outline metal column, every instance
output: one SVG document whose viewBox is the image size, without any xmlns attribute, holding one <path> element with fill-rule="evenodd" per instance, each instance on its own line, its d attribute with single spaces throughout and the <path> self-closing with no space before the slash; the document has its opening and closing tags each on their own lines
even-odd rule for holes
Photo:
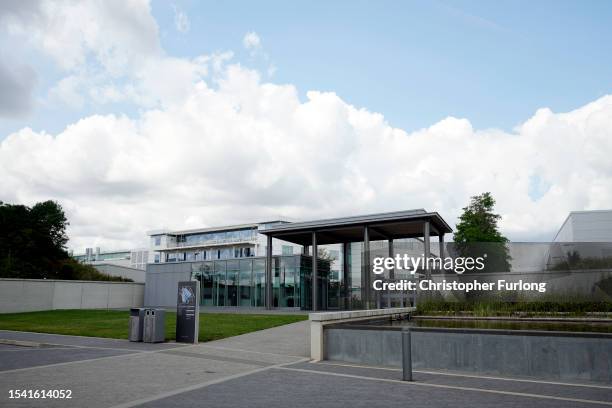
<svg viewBox="0 0 612 408">
<path fill-rule="evenodd" d="M 412 369 L 411 346 L 411 332 L 409 327 L 402 329 L 402 368 L 403 373 L 402 377 L 403 381 L 413 381 Z"/>
<path fill-rule="evenodd" d="M 439 255 L 442 260 L 442 264 L 443 264 L 445 256 L 444 239 L 444 233 L 439 233 Z"/>
<path fill-rule="evenodd" d="M 429 279 L 431 278 L 431 273 L 430 262 L 427 262 L 427 261 L 431 255 L 430 246 L 430 225 L 429 221 L 425 221 L 423 230 L 424 244 L 424 255 L 426 262 L 426 278 Z"/>
<path fill-rule="evenodd" d="M 388 257 L 393 259 L 394 255 L 394 243 L 393 239 L 389 239 L 388 242 Z M 391 306 L 391 302 L 392 292 L 389 290 L 387 290 L 387 307 L 390 308 Z M 389 281 L 394 281 L 395 279 L 395 273 L 394 275 L 395 269 L 393 268 L 389 270 Z"/>
<path fill-rule="evenodd" d="M 269 234 L 267 237 L 266 258 L 266 272 L 265 277 L 266 275 L 265 290 L 265 303 L 268 310 L 272 309 L 272 248 L 272 238 Z"/>
<path fill-rule="evenodd" d="M 313 231 L 312 234 L 312 311 L 318 311 L 318 298 L 319 294 L 318 287 L 318 255 L 317 240 L 316 231 Z"/>
<path fill-rule="evenodd" d="M 365 293 L 365 299 L 363 299 L 365 303 L 366 309 L 370 309 L 371 287 L 370 253 L 369 228 L 366 224 L 364 227 L 364 253 L 363 260 L 364 258 L 363 267 L 364 281 L 365 287 L 363 292 Z"/>
<path fill-rule="evenodd" d="M 342 260 L 343 268 L 343 277 L 344 299 L 344 306 L 346 310 L 350 309 L 351 293 L 351 288 L 352 286 L 351 281 L 349 259 L 350 243 L 346 242 L 342 244 L 343 262 Z"/>
</svg>

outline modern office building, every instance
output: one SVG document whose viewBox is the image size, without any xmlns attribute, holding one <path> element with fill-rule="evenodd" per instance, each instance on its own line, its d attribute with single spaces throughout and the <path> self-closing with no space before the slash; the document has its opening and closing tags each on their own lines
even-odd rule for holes
<svg viewBox="0 0 612 408">
<path fill-rule="evenodd" d="M 111 276 L 117 276 L 133 280 L 135 282 L 144 282 L 146 266 L 151 260 L 149 258 L 149 251 L 144 249 L 104 251 L 97 247 L 95 249 L 87 247 L 84 253 L 74 254 L 71 256 L 78 261 L 85 264 L 92 265 L 101 272 Z"/>
<path fill-rule="evenodd" d="M 279 220 L 266 222 L 185 230 L 156 230 L 147 232 L 150 238 L 150 250 L 153 255 L 153 263 L 204 261 L 247 258 L 265 255 L 266 238 L 261 231 L 274 226 L 285 224 L 288 222 Z M 301 253 L 302 247 L 289 243 L 285 243 L 277 246 L 275 254 L 282 255 L 291 255 Z"/>
<path fill-rule="evenodd" d="M 406 211 L 293 223 L 278 221 L 210 228 L 174 231 L 160 230 L 149 232 L 154 263 L 147 265 L 145 296 L 145 306 L 176 306 L 176 284 L 182 280 L 197 279 L 201 286 L 201 302 L 202 306 L 237 307 L 293 308 L 305 310 L 352 309 L 405 305 L 414 301 L 412 293 L 381 294 L 371 291 L 372 275 L 370 265 L 373 256 L 386 256 L 403 251 L 431 254 L 430 236 L 438 236 L 441 244 L 445 233 L 453 231 L 438 214 L 419 209 Z M 388 279 L 403 278 L 398 273 Z"/>
<path fill-rule="evenodd" d="M 149 251 L 145 249 L 102 251 L 98 246 L 95 250 L 92 248 L 86 248 L 85 253 L 73 254 L 73 258 L 82 263 L 94 265 L 102 263 L 128 267 L 136 269 L 146 270 L 146 264 L 150 262 L 149 257 Z"/>
</svg>

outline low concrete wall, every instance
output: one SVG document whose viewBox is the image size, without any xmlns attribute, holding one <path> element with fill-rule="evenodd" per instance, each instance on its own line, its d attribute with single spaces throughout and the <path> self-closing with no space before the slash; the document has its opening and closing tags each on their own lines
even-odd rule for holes
<svg viewBox="0 0 612 408">
<path fill-rule="evenodd" d="M 142 307 L 144 298 L 144 284 L 140 283 L 108 282 L 60 280 L 0 279 L 0 313 L 12 313 L 32 311 L 62 309 L 96 309 Z"/>
<path fill-rule="evenodd" d="M 412 360 L 414 369 L 448 370 L 493 375 L 535 378 L 553 380 L 588 381 L 612 383 L 612 334 L 594 334 L 497 330 L 416 328 L 411 333 Z M 325 329 L 325 359 L 380 366 L 401 367 L 402 363 L 401 330 L 333 328 Z"/>
<path fill-rule="evenodd" d="M 313 313 L 309 313 L 311 348 L 311 359 L 318 362 L 324 358 L 325 352 L 326 342 L 324 338 L 324 325 L 352 322 L 356 322 L 375 318 L 379 319 L 405 317 L 416 309 L 413 307 L 405 307 L 403 308 L 393 308 L 365 310 L 344 311 Z"/>
<path fill-rule="evenodd" d="M 145 270 L 139 269 L 118 265 L 106 263 L 97 263 L 91 265 L 99 271 L 110 276 L 122 277 L 123 278 L 130 279 L 135 282 L 145 283 Z"/>
</svg>

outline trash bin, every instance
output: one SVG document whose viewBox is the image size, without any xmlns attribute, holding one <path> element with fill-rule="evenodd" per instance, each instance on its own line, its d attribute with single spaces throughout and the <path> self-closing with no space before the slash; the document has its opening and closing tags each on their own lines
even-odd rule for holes
<svg viewBox="0 0 612 408">
<path fill-rule="evenodd" d="M 165 342 L 165 311 L 162 309 L 145 309 L 144 321 L 143 340 L 145 342 L 150 343 Z"/>
<path fill-rule="evenodd" d="M 136 342 L 143 341 L 143 328 L 144 324 L 145 308 L 131 308 L 130 311 L 129 323 L 128 332 L 128 337 L 129 341 Z"/>
</svg>

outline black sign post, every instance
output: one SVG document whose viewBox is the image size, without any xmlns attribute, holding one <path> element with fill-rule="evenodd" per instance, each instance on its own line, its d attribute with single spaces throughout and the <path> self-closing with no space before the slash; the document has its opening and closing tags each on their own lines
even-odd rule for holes
<svg viewBox="0 0 612 408">
<path fill-rule="evenodd" d="M 199 319 L 199 286 L 197 281 L 182 281 L 178 283 L 177 311 L 176 328 L 176 342 L 194 343 L 198 343 Z"/>
</svg>

